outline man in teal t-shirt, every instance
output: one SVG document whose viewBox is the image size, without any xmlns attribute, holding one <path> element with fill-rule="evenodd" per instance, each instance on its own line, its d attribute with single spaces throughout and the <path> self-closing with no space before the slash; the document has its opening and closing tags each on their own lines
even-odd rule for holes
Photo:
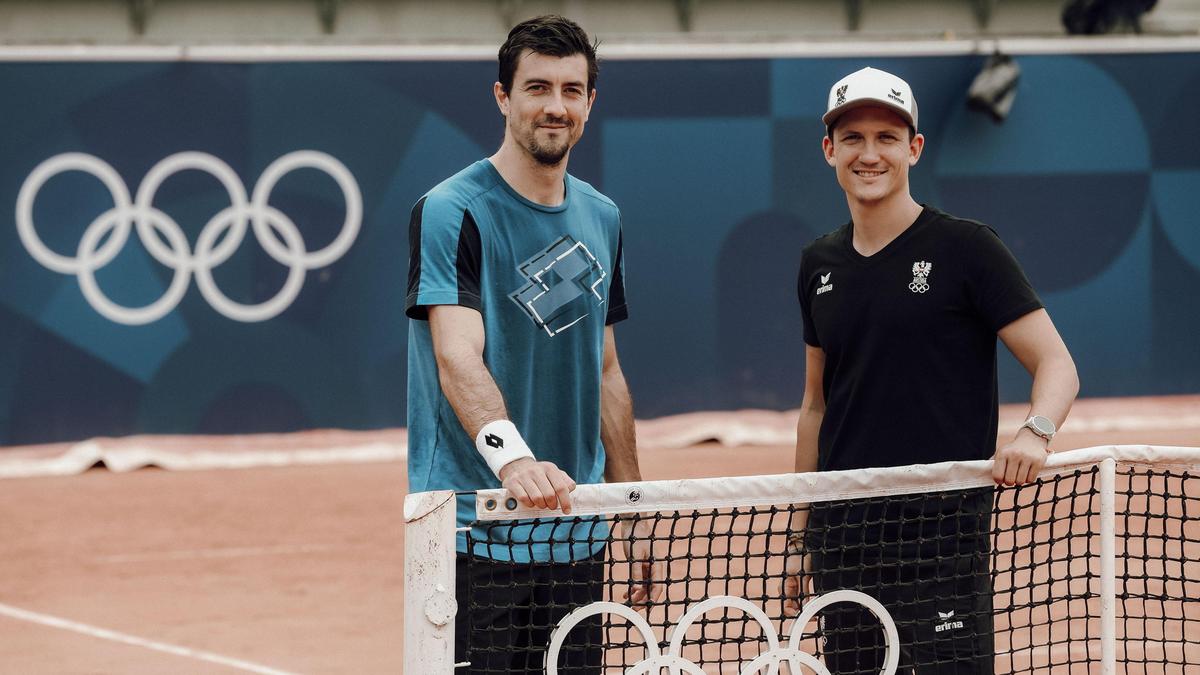
<svg viewBox="0 0 1200 675">
<path fill-rule="evenodd" d="M 613 202 L 586 183 L 566 174 L 569 151 L 581 136 L 595 96 L 597 69 L 594 47 L 577 24 L 554 15 L 529 20 L 513 28 L 499 54 L 499 81 L 494 84 L 495 101 L 506 120 L 503 144 L 493 156 L 474 163 L 429 191 L 413 208 L 410 226 L 410 264 L 406 312 L 410 320 L 408 367 L 409 491 L 444 490 L 468 491 L 501 486 L 524 505 L 570 511 L 570 493 L 577 483 L 639 480 L 630 396 L 617 359 L 613 325 L 626 318 L 620 213 Z M 472 672 L 540 672 L 551 629 L 572 607 L 602 599 L 603 559 L 608 533 L 605 523 L 582 518 L 541 525 L 478 526 L 458 538 L 456 662 L 470 659 Z M 617 532 L 635 564 L 630 602 L 643 605 L 656 595 L 653 566 L 644 533 Z M 565 650 L 568 672 L 595 672 L 601 658 L 597 624 L 573 630 Z M 474 499 L 460 494 L 457 525 L 465 528 L 474 522 Z M 649 528 L 645 520 L 630 527 Z"/>
</svg>

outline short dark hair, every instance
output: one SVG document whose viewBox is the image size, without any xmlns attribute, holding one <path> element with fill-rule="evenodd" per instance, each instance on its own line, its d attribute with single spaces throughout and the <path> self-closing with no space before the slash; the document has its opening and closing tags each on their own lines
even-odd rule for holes
<svg viewBox="0 0 1200 675">
<path fill-rule="evenodd" d="M 544 15 L 521 22 L 512 28 L 505 42 L 499 49 L 499 81 L 504 91 L 510 92 L 519 60 L 527 49 L 539 54 L 561 58 L 581 54 L 586 57 L 588 74 L 587 90 L 589 94 L 594 90 L 598 74 L 596 47 L 600 44 L 591 42 L 585 31 L 577 23 L 558 15 Z"/>
</svg>

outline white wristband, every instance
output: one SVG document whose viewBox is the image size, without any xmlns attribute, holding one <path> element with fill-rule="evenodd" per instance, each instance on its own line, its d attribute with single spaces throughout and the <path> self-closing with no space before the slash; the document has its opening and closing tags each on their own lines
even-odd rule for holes
<svg viewBox="0 0 1200 675">
<path fill-rule="evenodd" d="M 533 459 L 534 455 L 523 439 L 513 423 L 508 420 L 496 420 L 485 425 L 476 436 L 475 443 L 477 450 L 483 457 L 494 474 L 499 478 L 500 472 L 504 466 L 518 459 L 527 457 Z"/>
</svg>

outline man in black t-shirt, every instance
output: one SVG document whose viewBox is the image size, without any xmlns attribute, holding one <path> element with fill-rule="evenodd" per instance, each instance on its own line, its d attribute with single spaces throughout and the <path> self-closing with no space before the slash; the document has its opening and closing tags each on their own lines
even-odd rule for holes
<svg viewBox="0 0 1200 675">
<path fill-rule="evenodd" d="M 1068 413 L 1079 387 L 1073 360 L 1018 263 L 991 228 L 918 203 L 910 195 L 908 173 L 920 158 L 925 138 L 917 132 L 917 105 L 909 84 L 894 75 L 867 67 L 844 78 L 830 89 L 825 122 L 824 154 L 846 196 L 852 221 L 806 246 L 801 259 L 798 286 L 806 346 L 806 384 L 797 431 L 796 471 L 804 472 L 994 458 L 995 482 L 1011 485 L 1032 481 L 1045 463 L 1051 437 Z M 984 489 L 902 501 L 815 505 L 807 522 L 794 521 L 789 546 L 786 604 L 792 612 L 799 610 L 801 564 L 811 566 L 816 593 L 852 587 L 877 597 L 895 618 L 901 636 L 901 673 L 992 673 L 990 582 L 987 565 L 992 490 Z M 854 611 L 825 615 L 823 655 L 831 673 L 879 673 L 882 666 L 879 625 Z M 1027 423 L 997 450 L 996 336 L 1034 377 Z"/>
</svg>

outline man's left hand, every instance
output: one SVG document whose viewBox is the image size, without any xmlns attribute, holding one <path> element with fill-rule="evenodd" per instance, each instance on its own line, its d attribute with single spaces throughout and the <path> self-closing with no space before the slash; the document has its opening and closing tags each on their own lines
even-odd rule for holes
<svg viewBox="0 0 1200 675">
<path fill-rule="evenodd" d="M 646 606 L 659 599 L 663 591 L 666 574 L 665 563 L 655 560 L 652 548 L 654 541 L 654 520 L 649 518 L 641 518 L 634 516 L 622 516 L 617 524 L 615 538 L 622 543 L 626 557 L 632 564 L 632 577 L 629 581 L 630 587 L 624 597 L 633 607 Z"/>
<path fill-rule="evenodd" d="M 996 483 L 1012 486 L 1032 482 L 1044 466 L 1048 457 L 1047 440 L 1022 430 L 1013 441 L 999 449 L 994 456 L 993 477 Z"/>
</svg>

